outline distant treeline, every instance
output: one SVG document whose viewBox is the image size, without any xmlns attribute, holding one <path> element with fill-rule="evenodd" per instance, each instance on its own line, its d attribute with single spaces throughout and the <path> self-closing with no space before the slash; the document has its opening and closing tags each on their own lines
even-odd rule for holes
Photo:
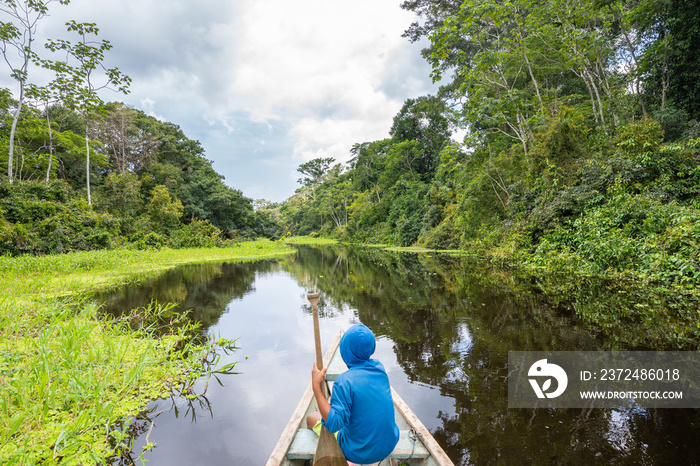
<svg viewBox="0 0 700 466">
<path fill-rule="evenodd" d="M 121 103 L 109 103 L 98 107 L 91 117 L 90 134 L 85 134 L 86 127 L 82 114 L 59 105 L 42 108 L 24 104 L 15 135 L 13 183 L 0 183 L 0 253 L 15 255 L 25 253 L 43 254 L 131 245 L 135 247 L 184 247 L 226 244 L 230 239 L 277 236 L 281 229 L 267 214 L 254 211 L 252 200 L 226 185 L 207 159 L 199 142 L 188 139 L 177 125 L 160 121 Z M 0 109 L 0 159 L 7 165 L 7 148 L 14 101 L 7 98 Z M 86 135 L 91 146 L 90 171 L 92 205 L 88 204 L 86 192 Z"/>
<path fill-rule="evenodd" d="M 466 1 L 420 0 L 404 2 L 403 8 L 419 13 L 421 20 L 405 33 L 410 40 L 428 39 L 429 44 L 422 54 L 433 66 L 433 77 L 443 84 L 437 95 L 408 99 L 394 119 L 388 139 L 355 144 L 348 165 L 335 164 L 333 159 L 317 159 L 300 166 L 302 186 L 293 198 L 269 209 L 278 210 L 291 234 L 333 236 L 347 240 L 482 251 L 493 256 L 513 258 L 554 271 L 641 277 L 655 283 L 692 289 L 700 284 L 700 50 L 700 9 L 692 1 L 508 1 L 492 0 Z M 467 134 L 463 144 L 451 140 L 456 131 Z"/>
</svg>

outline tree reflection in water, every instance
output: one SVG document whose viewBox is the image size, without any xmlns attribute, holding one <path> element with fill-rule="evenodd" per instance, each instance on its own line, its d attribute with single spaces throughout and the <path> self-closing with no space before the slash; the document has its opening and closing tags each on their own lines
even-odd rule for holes
<svg viewBox="0 0 700 466">
<path fill-rule="evenodd" d="M 457 464 L 696 464 L 700 455 L 697 439 L 700 432 L 700 410 L 680 409 L 655 410 L 553 409 L 507 409 L 507 351 L 580 350 L 610 350 L 611 344 L 604 336 L 592 334 L 568 309 L 556 305 L 526 278 L 522 279 L 469 258 L 437 254 L 389 252 L 368 248 L 301 248 L 295 260 L 287 262 L 287 267 L 294 276 L 318 275 L 318 287 L 334 307 L 348 306 L 357 309 L 359 319 L 379 335 L 385 335 L 393 341 L 398 362 L 410 381 L 439 388 L 441 395 L 455 400 L 455 415 L 439 413 L 442 425 L 432 433 Z M 621 305 L 618 294 L 610 293 L 617 306 Z"/>
<path fill-rule="evenodd" d="M 456 464 L 697 464 L 700 453 L 700 410 L 520 409 L 507 409 L 508 351 L 643 349 L 637 342 L 633 348 L 624 348 L 625 330 L 617 330 L 613 338 L 591 332 L 570 310 L 587 298 L 584 290 L 567 299 L 543 294 L 532 277 L 518 277 L 512 273 L 470 258 L 438 254 L 418 254 L 357 247 L 305 247 L 299 247 L 297 254 L 280 260 L 233 264 L 207 264 L 183 267 L 107 298 L 106 312 L 142 306 L 151 299 L 179 301 L 181 309 L 193 309 L 194 318 L 203 322 L 205 331 L 218 323 L 233 301 L 256 293 L 256 279 L 275 274 L 290 274 L 302 287 L 322 292 L 319 313 L 326 322 L 351 316 L 350 321 L 361 321 L 392 345 L 397 362 L 410 384 L 437 389 L 445 406 L 454 405 L 454 410 L 432 412 L 433 434 Z M 603 288 L 594 284 L 598 309 L 606 305 Z M 305 298 L 298 308 L 306 318 L 312 311 Z M 611 304 L 624 307 L 619 295 L 611 292 Z M 420 399 L 407 400 L 415 410 L 423 409 Z M 281 353 L 298 351 L 293 347 L 281 347 Z M 217 410 L 217 402 L 213 399 L 211 408 L 202 408 Z M 281 302 L 288 297 L 270 297 Z"/>
</svg>

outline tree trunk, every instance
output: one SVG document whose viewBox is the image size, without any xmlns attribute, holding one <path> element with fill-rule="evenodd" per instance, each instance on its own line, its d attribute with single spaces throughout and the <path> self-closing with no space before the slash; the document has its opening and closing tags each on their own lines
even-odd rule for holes
<svg viewBox="0 0 700 466">
<path fill-rule="evenodd" d="M 50 174 L 52 166 L 53 146 L 53 139 L 50 119 L 48 109 L 48 104 L 46 109 L 47 117 L 47 124 L 49 135 L 49 161 L 46 176 L 46 182 L 48 183 L 50 180 Z"/>
<path fill-rule="evenodd" d="M 635 51 L 636 49 L 629 36 L 629 32 L 624 25 L 621 15 L 610 7 L 611 12 L 612 11 L 620 26 L 621 30 L 629 51 L 633 59 L 635 70 L 639 70 L 639 63 Z M 646 107 L 640 89 L 640 81 L 638 77 L 634 77 L 634 87 L 645 119 L 647 116 Z"/>
<path fill-rule="evenodd" d="M 531 64 L 526 53 L 526 51 L 522 44 L 522 30 L 519 23 L 517 21 L 517 15 L 515 15 L 515 20 L 518 27 L 518 43 L 520 48 L 522 52 L 523 57 L 528 69 L 529 74 L 533 83 L 540 106 L 541 110 L 544 111 L 544 106 L 542 98 L 540 92 L 538 82 L 535 77 L 532 68 Z"/>
<path fill-rule="evenodd" d="M 667 92 L 670 86 L 670 76 L 668 62 L 668 34 L 665 34 L 664 41 L 664 53 L 662 63 L 663 68 L 661 73 L 662 93 L 662 101 L 661 108 L 665 110 L 666 104 L 666 100 Z"/>
<path fill-rule="evenodd" d="M 87 194 L 88 204 L 92 206 L 91 199 L 90 176 L 90 157 L 89 138 L 88 133 L 89 135 L 89 127 L 88 118 L 86 115 L 86 133 L 85 137 L 86 147 L 86 180 Z"/>
<path fill-rule="evenodd" d="M 599 121 L 596 105 L 595 98 L 591 84 L 588 79 L 586 73 L 584 72 L 579 73 L 573 70 L 576 75 L 577 75 L 583 79 L 589 91 L 591 102 L 594 117 L 597 125 Z"/>
<path fill-rule="evenodd" d="M 20 95 L 16 111 L 13 120 L 11 127 L 9 143 L 8 160 L 8 179 L 10 184 L 14 183 L 13 182 L 13 165 L 14 145 L 16 129 L 20 115 L 23 104 L 24 94 L 24 85 L 22 82 L 20 85 Z"/>
<path fill-rule="evenodd" d="M 342 221 L 340 217 L 336 212 L 332 211 L 329 214 L 337 228 L 339 231 L 342 227 Z"/>
<path fill-rule="evenodd" d="M 606 124 L 603 111 L 603 107 L 601 98 L 597 87 L 595 84 L 594 79 L 592 75 L 589 70 L 584 70 L 584 73 L 588 74 L 589 79 L 596 96 L 598 104 L 598 110 L 599 110 L 602 123 L 604 125 Z"/>
<path fill-rule="evenodd" d="M 541 110 L 543 111 L 545 110 L 542 98 L 540 93 L 539 88 L 538 82 L 535 77 L 529 60 L 526 54 L 525 50 L 523 50 L 523 56 L 527 65 L 528 70 L 532 81 L 535 87 L 536 93 L 540 106 Z"/>
</svg>

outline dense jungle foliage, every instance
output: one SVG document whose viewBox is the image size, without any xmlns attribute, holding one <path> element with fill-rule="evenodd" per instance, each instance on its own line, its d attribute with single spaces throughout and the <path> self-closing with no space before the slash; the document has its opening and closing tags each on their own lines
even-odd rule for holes
<svg viewBox="0 0 700 466">
<path fill-rule="evenodd" d="M 348 165 L 334 164 L 334 159 L 317 159 L 299 167 L 301 188 L 277 209 L 291 234 L 325 235 L 347 240 L 482 251 L 494 257 L 519 258 L 520 262 L 552 271 L 614 277 L 639 277 L 665 287 L 697 290 L 700 283 L 700 122 L 700 51 L 691 45 L 700 41 L 700 11 L 694 2 L 680 0 L 596 1 L 409 0 L 402 7 L 419 15 L 420 20 L 404 34 L 412 41 L 427 39 L 430 45 L 422 51 L 442 85 L 437 95 L 408 99 L 394 119 L 388 139 L 355 144 Z M 463 141 L 455 142 L 455 133 L 467 133 Z"/>
<path fill-rule="evenodd" d="M 234 238 L 272 237 L 280 228 L 264 212 L 254 213 L 253 203 L 238 190 L 228 187 L 206 158 L 199 142 L 190 140 L 177 125 L 162 121 L 121 103 L 104 103 L 99 91 L 106 90 L 127 94 L 132 80 L 117 68 L 107 68 L 106 53 L 113 47 L 109 41 L 98 39 L 99 29 L 95 23 L 67 22 L 68 38 L 38 42 L 36 35 L 43 20 L 54 6 L 70 4 L 70 0 L 4 1 L 0 6 L 0 56 L 9 67 L 10 77 L 16 82 L 15 95 L 0 87 L 0 161 L 7 169 L 0 177 L 0 254 L 18 255 L 25 253 L 42 254 L 107 248 L 127 245 L 139 248 L 168 246 L 173 248 L 222 245 Z M 42 75 L 38 82 L 34 74 Z"/>
<path fill-rule="evenodd" d="M 401 5 L 420 19 L 404 33 L 409 41 L 427 41 L 423 54 L 432 66 L 432 77 L 442 85 L 436 95 L 409 98 L 395 117 L 387 139 L 355 143 L 345 166 L 325 157 L 299 166 L 301 188 L 284 203 L 254 202 L 223 183 L 197 142 L 187 138 L 176 124 L 165 123 L 120 103 L 101 104 L 89 83 L 73 84 L 86 73 L 47 62 L 58 78 L 46 88 L 35 87 L 19 72 L 27 91 L 18 101 L 7 92 L 0 94 L 0 161 L 9 167 L 0 189 L 0 253 L 45 253 L 110 247 L 127 243 L 137 247 L 192 246 L 220 243 L 229 237 L 278 236 L 283 234 L 331 236 L 351 241 L 427 246 L 438 249 L 469 249 L 555 271 L 640 278 L 665 286 L 693 290 L 700 284 L 699 240 L 700 138 L 700 51 L 694 45 L 700 35 L 700 10 L 689 0 L 502 1 L 408 0 Z M 125 92 L 129 80 L 116 71 L 109 75 L 113 86 Z M 73 27 L 85 37 L 93 29 Z M 77 54 L 69 45 L 53 44 Z"/>
<path fill-rule="evenodd" d="M 273 237 L 279 228 L 263 213 L 254 212 L 252 200 L 243 196 L 240 191 L 226 186 L 205 155 L 199 142 L 188 139 L 177 125 L 161 121 L 120 103 L 108 103 L 95 108 L 88 138 L 91 149 L 90 175 L 92 193 L 90 206 L 86 194 L 85 120 L 80 113 L 57 104 L 44 108 L 25 104 L 16 129 L 14 182 L 0 184 L 0 253 L 15 255 L 26 253 L 43 254 L 68 251 L 101 249 L 119 246 L 148 247 L 193 247 L 225 244 L 233 238 Z M 0 145 L 7 164 L 7 148 L 13 101 L 6 99 L 0 111 Z"/>
</svg>

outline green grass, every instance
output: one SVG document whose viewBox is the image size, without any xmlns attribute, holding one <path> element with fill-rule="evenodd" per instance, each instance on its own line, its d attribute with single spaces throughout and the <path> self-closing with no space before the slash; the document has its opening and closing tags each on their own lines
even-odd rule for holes
<svg viewBox="0 0 700 466">
<path fill-rule="evenodd" d="M 435 250 L 419 246 L 410 246 L 402 247 L 397 246 L 393 247 L 385 247 L 384 249 L 389 251 L 404 252 L 411 252 L 420 253 L 435 252 Z"/>
<path fill-rule="evenodd" d="M 81 252 L 61 255 L 6 257 L 0 257 L 0 275 L 3 279 L 0 283 L 0 296 L 12 296 L 14 301 L 30 302 L 48 297 L 71 296 L 124 283 L 146 273 L 156 273 L 181 264 L 215 261 L 256 259 L 290 253 L 291 249 L 284 244 L 265 240 L 244 243 L 232 248 L 207 248 L 144 250 L 110 250 Z"/>
<path fill-rule="evenodd" d="M 336 244 L 339 242 L 334 239 L 321 237 L 303 236 L 295 236 L 287 239 L 287 242 L 292 244 L 309 245 L 319 245 Z"/>
<path fill-rule="evenodd" d="M 144 325 L 167 315 L 168 307 L 155 307 L 130 313 L 125 308 L 128 318 L 112 321 L 99 317 L 97 305 L 88 298 L 95 290 L 107 288 L 182 264 L 209 261 L 249 260 L 289 253 L 293 250 L 284 244 L 265 241 L 256 241 L 229 248 L 139 251 L 129 250 L 99 251 L 40 257 L 0 258 L 0 376 L 0 465 L 100 464 L 129 445 L 110 426 L 141 411 L 149 401 L 169 394 L 187 378 L 198 373 L 203 354 L 211 350 L 210 345 L 193 346 L 191 339 L 195 329 L 192 324 L 175 325 L 167 335 L 155 337 L 154 329 L 146 325 L 132 326 L 134 318 Z"/>
</svg>

